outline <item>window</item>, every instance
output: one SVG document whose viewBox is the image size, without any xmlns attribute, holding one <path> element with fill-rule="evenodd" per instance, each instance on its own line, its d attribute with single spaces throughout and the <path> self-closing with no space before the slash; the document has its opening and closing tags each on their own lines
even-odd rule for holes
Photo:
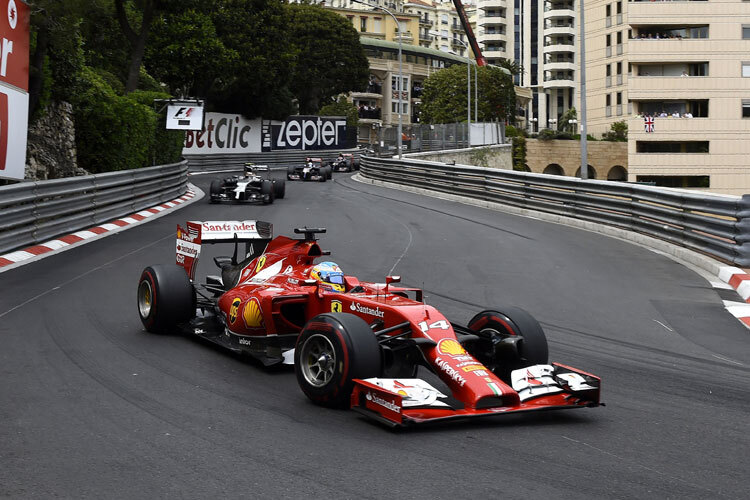
<svg viewBox="0 0 750 500">
<path fill-rule="evenodd" d="M 610 17 L 612 15 L 611 10 L 611 5 L 609 4 L 607 5 L 606 6 L 606 17 Z"/>
<path fill-rule="evenodd" d="M 742 118 L 750 118 L 750 99 L 743 99 L 742 102 Z"/>
<path fill-rule="evenodd" d="M 606 101 L 605 99 L 606 104 L 604 104 L 608 107 L 612 106 L 611 105 L 611 96 L 610 94 L 606 94 Z"/>
<path fill-rule="evenodd" d="M 618 14 L 622 14 L 623 1 L 618 1 L 616 4 L 616 13 Z"/>
<path fill-rule="evenodd" d="M 606 36 L 606 47 L 610 47 L 611 45 L 611 36 L 612 35 L 608 34 Z"/>
<path fill-rule="evenodd" d="M 709 141 L 686 141 L 682 142 L 670 141 L 636 141 L 636 153 L 709 153 Z"/>
<path fill-rule="evenodd" d="M 616 65 L 616 73 L 617 75 L 621 75 L 622 73 L 622 62 L 617 62 Z"/>
<path fill-rule="evenodd" d="M 608 63 L 606 66 L 606 76 L 609 77 L 611 76 L 611 67 Z"/>
<path fill-rule="evenodd" d="M 380 33 L 382 28 L 381 27 L 381 18 L 374 18 L 373 21 L 373 32 L 376 33 Z"/>
<path fill-rule="evenodd" d="M 743 25 L 742 28 L 742 38 L 745 39 L 750 39 L 750 25 Z"/>
<path fill-rule="evenodd" d="M 622 92 L 617 92 L 616 97 L 616 104 L 619 105 L 617 106 L 622 105 Z"/>
<path fill-rule="evenodd" d="M 360 31 L 363 32 L 367 32 L 367 17 L 361 17 L 360 20 Z"/>
<path fill-rule="evenodd" d="M 618 32 L 616 33 L 617 43 L 618 45 L 622 43 L 622 32 Z"/>
<path fill-rule="evenodd" d="M 745 77 L 750 77 L 750 62 L 742 62 L 742 76 Z"/>
</svg>

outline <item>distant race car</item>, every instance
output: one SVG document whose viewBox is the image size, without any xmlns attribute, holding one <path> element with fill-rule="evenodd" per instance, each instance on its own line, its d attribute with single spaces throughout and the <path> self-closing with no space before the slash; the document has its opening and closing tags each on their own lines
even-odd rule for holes
<svg viewBox="0 0 750 500">
<path fill-rule="evenodd" d="M 354 170 L 358 169 L 358 159 L 355 158 L 353 154 L 349 153 L 341 153 L 337 158 L 330 162 L 329 164 L 334 172 L 350 172 Z"/>
<path fill-rule="evenodd" d="M 317 259 L 330 253 L 322 250 L 315 238 L 326 229 L 298 228 L 301 240 L 280 236 L 272 239 L 272 224 L 259 221 L 187 222 L 187 230 L 177 227 L 176 264 L 146 266 L 138 283 L 137 302 L 141 321 L 148 332 L 180 331 L 206 339 L 238 353 L 247 353 L 267 365 L 294 364 L 297 382 L 306 396 L 319 405 L 351 408 L 390 427 L 450 419 L 494 416 L 519 412 L 600 406 L 600 379 L 592 374 L 557 363 L 549 363 L 547 341 L 540 325 L 528 312 L 512 306 L 478 312 L 465 327 L 452 323 L 434 307 L 425 303 L 421 289 L 394 286 L 401 278 L 389 275 L 383 283 L 361 282 L 331 262 L 313 263 Z M 194 282 L 197 263 L 204 243 L 234 243 L 234 256 L 213 258 L 222 275 L 208 276 L 203 284 Z M 416 376 L 420 365 L 430 370 L 445 384 L 444 390 Z M 239 245 L 244 245 L 243 257 L 238 257 Z"/>
<path fill-rule="evenodd" d="M 290 165 L 287 169 L 287 179 L 292 180 L 313 181 L 324 182 L 327 180 L 332 178 L 332 168 L 329 166 L 324 166 L 322 158 L 313 158 L 307 157 L 304 165 Z"/>
<path fill-rule="evenodd" d="M 264 178 L 258 173 L 263 172 L 269 173 L 270 169 L 266 166 L 249 163 L 244 165 L 244 174 L 232 176 L 212 181 L 210 187 L 210 203 L 233 202 L 261 202 L 265 204 L 270 204 L 276 199 L 282 199 L 285 195 L 285 179 L 280 179 Z"/>
</svg>

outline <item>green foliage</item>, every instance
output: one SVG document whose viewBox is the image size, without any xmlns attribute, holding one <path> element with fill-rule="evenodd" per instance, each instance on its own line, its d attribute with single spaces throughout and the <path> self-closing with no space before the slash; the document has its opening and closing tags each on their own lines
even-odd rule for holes
<svg viewBox="0 0 750 500">
<path fill-rule="evenodd" d="M 505 130 L 505 135 L 510 138 L 517 137 L 528 137 L 528 133 L 525 129 L 516 127 L 512 125 L 506 125 Z"/>
<path fill-rule="evenodd" d="M 557 138 L 557 132 L 553 130 L 549 129 L 544 129 L 540 130 L 537 136 L 538 140 L 545 141 L 552 140 Z"/>
<path fill-rule="evenodd" d="M 576 123 L 570 123 L 571 120 L 577 120 L 577 112 L 575 107 L 571 107 L 560 116 L 557 123 L 557 130 L 561 132 L 565 132 L 571 134 L 576 130 Z"/>
<path fill-rule="evenodd" d="M 526 167 L 527 142 L 525 137 L 521 135 L 518 135 L 512 138 L 512 147 L 513 169 L 520 171 L 527 171 L 528 167 Z"/>
<path fill-rule="evenodd" d="M 368 82 L 369 70 L 369 63 L 359 40 L 359 35 L 348 19 L 336 13 L 316 5 L 290 3 L 286 7 L 286 17 L 294 63 L 290 89 L 298 100 L 300 114 L 314 113 L 323 102 L 341 93 L 356 90 L 364 90 Z"/>
<path fill-rule="evenodd" d="M 320 116 L 346 116 L 348 126 L 358 126 L 359 116 L 357 107 L 350 103 L 343 97 L 340 97 L 332 103 L 322 106 L 316 114 Z"/>
<path fill-rule="evenodd" d="M 623 120 L 624 121 L 620 121 L 612 123 L 610 127 L 610 131 L 605 132 L 601 138 L 606 141 L 627 142 L 628 138 L 628 127 L 627 122 Z"/>
<path fill-rule="evenodd" d="M 448 123 L 465 121 L 467 117 L 467 82 L 466 67 L 458 64 L 436 72 L 425 80 L 420 117 L 423 123 Z M 504 121 L 511 120 L 515 112 L 515 90 L 510 76 L 499 68 L 486 66 L 478 68 L 479 121 L 492 121 L 498 119 Z M 474 98 L 474 85 L 472 81 L 471 99 Z"/>
<path fill-rule="evenodd" d="M 79 166 L 93 173 L 117 170 L 132 169 L 150 165 L 156 155 L 161 161 L 166 163 L 174 161 L 179 158 L 180 150 L 175 147 L 181 143 L 175 134 L 162 133 L 160 129 L 164 126 L 150 106 L 154 96 L 164 97 L 167 95 L 142 92 L 135 92 L 125 96 L 118 95 L 106 81 L 90 68 L 85 68 L 82 73 L 82 85 L 84 89 L 72 102 L 75 115 L 76 139 Z"/>
</svg>

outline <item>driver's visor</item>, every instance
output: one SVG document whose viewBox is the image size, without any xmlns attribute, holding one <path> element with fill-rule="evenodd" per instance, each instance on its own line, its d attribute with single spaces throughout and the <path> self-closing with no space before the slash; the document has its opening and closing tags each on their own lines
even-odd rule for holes
<svg viewBox="0 0 750 500">
<path fill-rule="evenodd" d="M 335 284 L 343 284 L 344 282 L 343 277 L 344 279 L 344 277 L 343 273 L 337 272 L 331 272 L 323 276 L 324 280 L 330 283 Z"/>
</svg>

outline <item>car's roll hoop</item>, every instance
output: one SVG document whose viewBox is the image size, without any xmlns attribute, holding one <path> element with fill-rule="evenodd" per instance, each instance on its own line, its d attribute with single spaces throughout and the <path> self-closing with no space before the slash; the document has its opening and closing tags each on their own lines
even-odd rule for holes
<svg viewBox="0 0 750 500">
<path fill-rule="evenodd" d="M 304 241 L 316 241 L 315 234 L 319 234 L 326 233 L 326 228 L 311 228 L 304 227 L 300 228 L 295 228 L 294 231 L 295 234 L 304 234 Z"/>
</svg>

